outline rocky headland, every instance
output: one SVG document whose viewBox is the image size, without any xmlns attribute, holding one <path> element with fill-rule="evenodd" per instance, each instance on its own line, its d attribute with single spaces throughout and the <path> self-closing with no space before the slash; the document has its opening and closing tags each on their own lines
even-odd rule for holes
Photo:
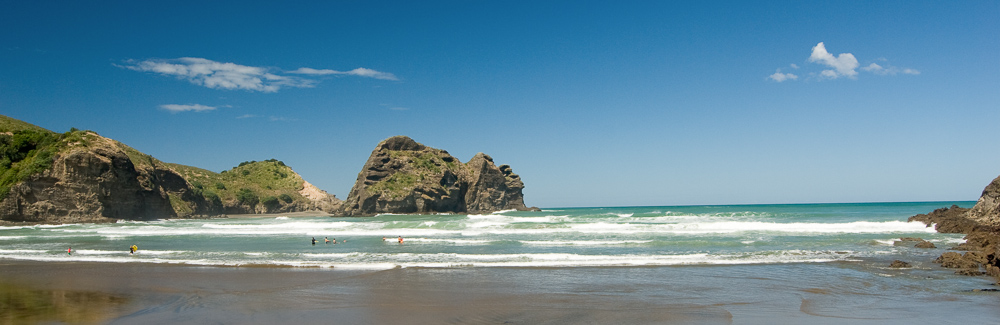
<svg viewBox="0 0 1000 325">
<path fill-rule="evenodd" d="M 117 141 L 103 137 L 92 131 L 71 130 L 64 133 L 57 133 L 5 116 L 0 116 L 0 223 L 68 223 L 208 217 L 226 214 L 289 212 L 312 210 L 335 211 L 341 202 L 333 196 L 314 187 L 280 161 L 246 162 L 231 170 L 218 173 L 184 165 L 165 163 Z"/>
<path fill-rule="evenodd" d="M 973 208 L 967 209 L 955 206 L 938 209 L 928 214 L 922 214 L 911 217 L 907 221 L 917 221 L 925 223 L 929 226 L 933 225 L 938 232 L 966 234 L 966 242 L 955 247 L 949 252 L 944 253 L 934 261 L 945 267 L 958 269 L 956 273 L 967 275 L 989 275 L 1000 281 L 1000 219 L 1000 176 L 991 182 L 984 190 L 981 196 Z"/>
<path fill-rule="evenodd" d="M 489 155 L 478 153 L 464 164 L 444 150 L 428 147 L 404 136 L 395 136 L 378 143 L 359 174 L 355 184 L 337 214 L 345 216 L 369 216 L 384 213 L 417 214 L 442 213 L 486 213 L 503 210 L 538 210 L 525 206 L 522 192 L 524 185 L 519 176 L 507 165 L 496 166 Z"/>
</svg>

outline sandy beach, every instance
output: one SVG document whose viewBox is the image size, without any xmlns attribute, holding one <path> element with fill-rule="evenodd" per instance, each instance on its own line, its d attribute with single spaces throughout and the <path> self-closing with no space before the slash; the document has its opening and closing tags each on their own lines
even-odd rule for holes
<svg viewBox="0 0 1000 325">
<path fill-rule="evenodd" d="M 726 274 L 734 269 L 723 267 L 558 268 L 471 268 L 431 269 L 413 268 L 378 271 L 351 271 L 309 268 L 243 267 L 203 267 L 130 263 L 51 263 L 1 261 L 0 272 L 5 304 L 0 323 L 43 323 L 50 322 L 126 324 L 145 323 L 229 323 L 252 324 L 294 323 L 493 324 L 881 324 L 888 322 L 934 323 L 960 320 L 964 323 L 986 323 L 999 316 L 1000 295 L 988 292 L 928 291 L 917 288 L 883 288 L 884 295 L 862 294 L 863 288 L 883 285 L 863 276 L 842 279 L 839 285 L 827 287 L 809 287 L 810 278 L 823 278 L 819 265 L 806 264 L 789 269 L 785 275 L 801 277 L 795 281 L 754 275 L 771 273 L 775 266 L 741 268 L 740 274 Z"/>
</svg>

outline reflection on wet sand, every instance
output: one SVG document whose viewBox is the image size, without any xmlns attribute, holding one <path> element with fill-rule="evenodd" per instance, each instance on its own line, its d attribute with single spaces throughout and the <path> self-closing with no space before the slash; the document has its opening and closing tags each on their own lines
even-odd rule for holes
<svg viewBox="0 0 1000 325">
<path fill-rule="evenodd" d="M 0 282 L 0 324 L 26 324 L 56 322 L 79 324 L 96 323 L 101 323 L 118 316 L 121 308 L 127 303 L 127 299 L 106 293 L 100 292 L 40 289 Z"/>
</svg>

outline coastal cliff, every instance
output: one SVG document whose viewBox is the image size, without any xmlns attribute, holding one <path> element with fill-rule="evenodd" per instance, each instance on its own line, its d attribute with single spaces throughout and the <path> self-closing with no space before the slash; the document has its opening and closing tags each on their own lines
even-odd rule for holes
<svg viewBox="0 0 1000 325">
<path fill-rule="evenodd" d="M 522 192 L 524 185 L 519 176 L 507 165 L 496 166 L 490 156 L 480 152 L 464 164 L 444 150 L 428 147 L 405 136 L 395 136 L 379 142 L 359 174 L 356 182 L 337 214 L 347 216 L 368 216 L 383 213 L 425 214 L 430 213 L 485 213 L 508 209 L 527 210 L 537 209 L 525 207 Z"/>
<path fill-rule="evenodd" d="M 0 222 L 56 223 L 111 222 L 118 220 L 143 220 L 216 216 L 228 213 L 261 213 L 315 210 L 334 211 L 339 205 L 339 200 L 309 184 L 280 161 L 246 162 L 228 172 L 218 173 L 183 165 L 165 163 L 114 140 L 103 137 L 92 131 L 71 130 L 65 133 L 57 133 L 5 116 L 0 116 Z"/>
<path fill-rule="evenodd" d="M 966 234 L 966 242 L 951 249 L 958 251 L 965 251 L 965 253 L 947 252 L 938 257 L 935 261 L 945 267 L 959 269 L 956 273 L 968 275 L 978 275 L 987 274 L 1000 281 L 1000 177 L 997 177 L 985 188 L 975 206 L 969 210 L 955 206 L 947 208 L 938 209 L 926 215 L 922 214 L 911 217 L 907 221 L 921 221 L 929 226 L 935 225 L 937 231 L 941 232 Z"/>
</svg>

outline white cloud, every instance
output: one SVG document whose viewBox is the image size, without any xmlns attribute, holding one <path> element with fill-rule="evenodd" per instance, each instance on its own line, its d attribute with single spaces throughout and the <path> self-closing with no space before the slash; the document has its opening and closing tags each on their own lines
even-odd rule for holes
<svg viewBox="0 0 1000 325">
<path fill-rule="evenodd" d="M 816 46 L 813 47 L 807 62 L 817 63 L 828 68 L 818 72 L 812 71 L 801 72 L 808 76 L 805 80 L 813 80 L 836 79 L 842 77 L 856 79 L 859 74 L 858 69 L 878 75 L 891 75 L 902 74 L 919 75 L 920 71 L 910 68 L 901 68 L 889 65 L 887 59 L 881 57 L 874 60 L 883 64 L 874 63 L 861 67 L 856 57 L 851 53 L 842 53 L 836 56 L 828 52 L 823 42 L 819 42 Z M 798 75 L 790 73 L 782 73 L 780 68 L 773 74 L 766 78 L 779 83 L 788 80 L 798 80 Z M 800 66 L 793 64 L 788 65 L 793 69 L 800 69 Z"/>
<path fill-rule="evenodd" d="M 282 75 L 270 68 L 249 66 L 232 63 L 219 62 L 203 58 L 183 57 L 175 59 L 149 59 L 141 61 L 129 60 L 123 65 L 114 64 L 116 66 L 134 71 L 151 72 L 186 80 L 194 84 L 215 89 L 226 89 L 230 90 L 239 89 L 263 92 L 275 92 L 283 88 L 289 87 L 306 88 L 312 87 L 319 81 L 298 76 Z M 304 67 L 287 73 L 310 75 L 321 75 L 334 74 L 351 75 L 386 80 L 399 80 L 396 76 L 390 73 L 363 68 L 359 68 L 349 71 L 321 70 Z"/>
<path fill-rule="evenodd" d="M 217 107 L 194 104 L 185 105 L 177 104 L 167 104 L 158 106 L 162 109 L 175 113 L 189 111 L 201 112 L 215 110 Z"/>
<path fill-rule="evenodd" d="M 843 76 L 850 78 L 856 78 L 858 74 L 856 70 L 859 65 L 858 60 L 850 53 L 842 53 L 835 57 L 827 51 L 823 42 L 819 42 L 812 50 L 812 53 L 807 61 L 812 62 L 816 62 L 834 68 L 831 70 L 825 70 L 821 72 L 822 76 L 833 79 Z"/>
<path fill-rule="evenodd" d="M 875 63 L 871 63 L 871 64 L 860 69 L 867 72 L 871 72 L 877 75 L 895 75 L 899 73 L 906 74 L 917 75 L 921 73 L 918 70 L 909 68 L 899 68 L 891 65 L 884 67 Z"/>
<path fill-rule="evenodd" d="M 797 80 L 798 76 L 794 74 L 790 73 L 781 73 L 780 69 L 776 69 L 778 70 L 773 74 L 768 77 L 768 78 L 773 80 L 777 82 L 782 82 L 786 80 Z"/>
<path fill-rule="evenodd" d="M 395 81 L 399 80 L 394 74 L 385 72 L 378 71 L 361 67 L 348 71 L 340 71 L 328 69 L 316 69 L 303 67 L 288 73 L 312 75 L 349 75 L 373 78 L 384 80 L 391 80 Z"/>
<path fill-rule="evenodd" d="M 236 117 L 236 119 L 242 119 L 251 118 L 260 117 L 257 115 L 249 114 L 246 114 Z"/>
</svg>

